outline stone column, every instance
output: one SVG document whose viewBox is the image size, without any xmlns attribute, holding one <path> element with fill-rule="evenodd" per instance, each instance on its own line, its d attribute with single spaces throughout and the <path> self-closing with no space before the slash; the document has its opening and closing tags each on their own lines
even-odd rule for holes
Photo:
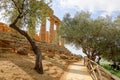
<svg viewBox="0 0 120 80">
<path fill-rule="evenodd" d="M 41 26 L 40 31 L 40 35 L 39 33 L 40 37 L 40 38 L 42 42 L 46 42 L 46 18 L 45 18 L 42 23 Z"/>
<path fill-rule="evenodd" d="M 56 27 L 56 31 L 58 31 L 60 24 L 60 22 L 56 21 L 55 23 Z"/>
<path fill-rule="evenodd" d="M 54 30 L 54 39 L 58 38 L 57 37 L 57 30 Z"/>
<path fill-rule="evenodd" d="M 59 21 L 55 21 L 56 29 L 56 36 L 55 37 L 56 41 L 56 45 L 59 45 L 60 44 L 60 40 L 58 35 L 57 32 L 58 34 L 59 25 L 60 25 Z"/>
<path fill-rule="evenodd" d="M 46 31 L 46 42 L 49 43 L 50 42 L 49 35 L 49 31 Z"/>
<path fill-rule="evenodd" d="M 64 46 L 64 39 L 61 39 L 61 46 Z"/>
<path fill-rule="evenodd" d="M 50 43 L 52 43 L 54 39 L 54 20 L 51 16 L 49 19 L 50 23 Z"/>
</svg>

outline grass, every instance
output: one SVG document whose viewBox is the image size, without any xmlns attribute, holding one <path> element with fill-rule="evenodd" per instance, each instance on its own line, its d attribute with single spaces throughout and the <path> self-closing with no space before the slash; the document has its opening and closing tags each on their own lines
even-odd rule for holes
<svg viewBox="0 0 120 80">
<path fill-rule="evenodd" d="M 44 53 L 44 60 L 41 61 L 43 61 L 43 65 L 44 73 L 43 75 L 38 74 L 34 69 L 35 59 L 36 58 L 32 51 L 31 50 L 28 56 L 26 56 L 17 54 L 9 51 L 4 51 L 4 50 L 0 52 L 0 80 L 16 80 L 16 78 L 20 80 L 59 80 L 62 75 L 64 71 L 65 70 L 67 69 L 69 57 L 66 61 L 66 59 L 63 59 L 58 56 L 62 55 L 63 54 L 57 53 L 54 55 L 53 54 L 55 53 L 51 53 L 52 57 L 47 55 L 49 54 L 48 53 Z M 69 59 L 71 60 L 70 63 L 74 61 L 74 60 Z M 74 58 L 71 56 L 67 56 L 70 57 Z M 15 74 L 19 74 L 19 76 L 17 75 Z M 75 57 L 74 57 L 75 59 L 77 58 Z M 13 75 L 14 74 L 16 75 Z"/>
<path fill-rule="evenodd" d="M 108 63 L 101 63 L 102 66 L 107 70 L 113 74 L 120 78 L 120 71 L 112 68 L 111 69 L 111 65 L 110 67 Z"/>
</svg>

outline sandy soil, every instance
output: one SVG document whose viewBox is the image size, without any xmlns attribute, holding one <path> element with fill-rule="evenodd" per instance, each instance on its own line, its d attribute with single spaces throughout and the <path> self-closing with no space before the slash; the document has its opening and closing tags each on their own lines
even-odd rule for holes
<svg viewBox="0 0 120 80">
<path fill-rule="evenodd" d="M 87 68 L 83 65 L 83 59 L 82 61 L 74 63 L 70 65 L 69 64 L 68 71 L 65 72 L 62 76 L 60 80 L 93 80 L 88 72 Z"/>
<path fill-rule="evenodd" d="M 43 59 L 44 73 L 43 75 L 38 74 L 34 69 L 35 58 L 33 57 L 36 57 L 31 55 L 27 56 L 24 56 L 18 55 L 14 53 L 0 53 L 0 80 L 59 80 L 60 75 L 62 74 L 63 70 L 57 66 L 54 66 L 51 62 L 44 60 Z"/>
</svg>

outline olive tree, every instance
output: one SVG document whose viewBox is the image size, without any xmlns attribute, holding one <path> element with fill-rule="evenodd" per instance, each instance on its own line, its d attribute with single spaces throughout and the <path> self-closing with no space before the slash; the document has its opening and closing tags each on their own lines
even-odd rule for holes
<svg viewBox="0 0 120 80">
<path fill-rule="evenodd" d="M 5 15 L 4 17 L 8 19 L 6 20 L 8 20 L 10 24 L 9 26 L 17 31 L 27 39 L 30 43 L 34 52 L 36 55 L 35 69 L 38 73 L 43 74 L 42 58 L 40 50 L 38 48 L 35 43 L 31 38 L 25 31 L 21 29 L 21 25 L 23 27 L 25 26 L 30 27 L 34 27 L 35 25 L 36 20 L 41 21 L 42 21 L 43 17 L 44 17 L 45 17 L 45 13 L 44 16 L 43 16 L 42 12 L 44 10 L 40 10 L 45 7 L 43 6 L 46 5 L 43 1 L 45 0 L 40 1 L 38 0 L 0 0 L 0 10 L 3 11 L 4 15 Z"/>
<path fill-rule="evenodd" d="M 72 19 L 69 14 L 66 14 L 63 19 L 63 22 L 59 31 L 59 34 L 65 39 L 67 43 L 71 43 L 75 45 L 76 47 L 80 47 L 82 48 L 84 53 L 91 59 L 95 61 L 98 56 L 99 58 L 96 62 L 100 63 L 99 62 L 101 57 L 107 58 L 112 57 L 111 53 L 112 54 L 116 57 L 118 56 L 119 51 L 118 51 L 119 49 L 117 45 L 118 45 L 119 37 L 120 37 L 119 34 L 120 33 L 119 29 L 116 28 L 114 22 L 109 16 L 104 17 L 106 18 L 101 17 L 95 18 L 97 19 L 92 19 L 90 16 L 89 12 L 79 12 L 81 13 L 76 13 L 76 14 Z"/>
</svg>

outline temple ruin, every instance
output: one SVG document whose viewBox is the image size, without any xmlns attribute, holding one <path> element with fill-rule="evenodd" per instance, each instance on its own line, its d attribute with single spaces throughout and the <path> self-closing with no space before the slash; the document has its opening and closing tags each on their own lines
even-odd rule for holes
<svg viewBox="0 0 120 80">
<path fill-rule="evenodd" d="M 58 38 L 60 38 L 57 33 L 58 29 L 59 29 L 60 23 L 61 22 L 59 18 L 58 17 L 54 15 L 54 11 L 47 5 L 46 4 L 47 8 L 46 7 L 47 11 L 49 14 L 47 17 L 45 17 L 41 24 L 40 28 L 39 37 L 39 41 L 44 42 L 57 44 L 55 45 L 62 45 L 63 46 L 64 45 L 63 41 L 60 41 L 62 40 Z M 47 20 L 50 22 L 49 31 L 46 30 L 46 24 Z"/>
<path fill-rule="evenodd" d="M 41 11 L 43 15 L 47 13 L 48 15 L 44 17 L 41 23 L 39 35 L 35 34 L 37 35 L 34 35 L 33 39 L 37 41 L 45 42 L 54 44 L 58 45 L 62 45 L 63 47 L 64 43 L 63 41 L 60 37 L 60 35 L 59 37 L 57 33 L 59 32 L 57 32 L 59 28 L 61 22 L 59 18 L 58 17 L 54 15 L 54 11 L 45 3 L 43 1 L 44 5 L 44 9 L 42 6 L 42 10 L 44 11 Z M 6 32 L 10 30 L 10 29 L 6 27 L 1 27 L 4 26 L 3 23 L 0 23 L 0 27 L 1 25 L 0 30 L 6 31 Z M 50 22 L 49 31 L 46 30 L 46 24 L 48 20 Z"/>
</svg>

